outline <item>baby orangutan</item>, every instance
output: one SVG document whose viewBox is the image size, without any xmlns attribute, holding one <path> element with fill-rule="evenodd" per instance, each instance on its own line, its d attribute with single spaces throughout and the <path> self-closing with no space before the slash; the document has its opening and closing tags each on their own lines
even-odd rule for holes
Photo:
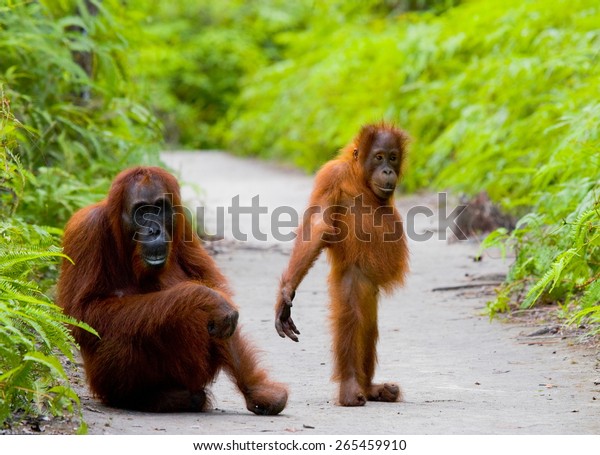
<svg viewBox="0 0 600 455">
<path fill-rule="evenodd" d="M 296 289 L 323 249 L 326 249 L 331 266 L 329 282 L 334 359 L 334 380 L 340 383 L 339 404 L 343 406 L 363 406 L 367 400 L 392 402 L 402 400 L 399 385 L 391 383 L 377 384 L 372 383 L 377 360 L 376 345 L 378 337 L 377 310 L 380 290 L 391 291 L 396 285 L 402 285 L 408 269 L 408 251 L 401 218 L 394 204 L 394 192 L 399 179 L 408 137 L 403 131 L 388 123 L 365 125 L 354 140 L 342 150 L 337 158 L 325 164 L 316 176 L 309 204 L 309 209 L 305 212 L 287 268 L 282 277 L 277 301 L 275 326 L 279 335 L 297 341 L 300 333 L 291 317 L 291 309 Z"/>
</svg>

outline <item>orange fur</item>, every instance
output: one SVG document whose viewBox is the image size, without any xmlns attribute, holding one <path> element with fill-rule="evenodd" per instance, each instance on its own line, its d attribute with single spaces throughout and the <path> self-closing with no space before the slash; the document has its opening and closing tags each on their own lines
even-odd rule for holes
<svg viewBox="0 0 600 455">
<path fill-rule="evenodd" d="M 354 140 L 342 150 L 337 158 L 325 164 L 316 176 L 307 212 L 298 231 L 298 236 L 287 268 L 282 277 L 276 311 L 276 327 L 281 336 L 287 336 L 296 341 L 299 332 L 291 318 L 291 303 L 296 289 L 322 250 L 326 249 L 331 268 L 329 282 L 334 359 L 334 379 L 340 383 L 339 403 L 343 405 L 362 405 L 368 400 L 396 401 L 402 397 L 396 384 L 372 384 L 377 359 L 376 346 L 378 336 L 377 313 L 379 291 L 388 292 L 403 283 L 408 269 L 408 250 L 400 216 L 394 204 L 393 192 L 385 199 L 378 197 L 370 187 L 367 161 L 374 152 L 372 145 L 377 138 L 385 135 L 394 139 L 402 161 L 407 140 L 405 133 L 390 124 L 366 125 Z M 357 200 L 362 201 L 362 210 L 352 212 Z"/>
<path fill-rule="evenodd" d="M 287 389 L 280 384 L 268 381 L 266 372 L 258 367 L 254 349 L 235 327 L 237 320 L 237 310 L 225 278 L 201 245 L 183 211 L 177 182 L 172 175 L 157 167 L 140 167 L 123 171 L 114 181 L 107 199 L 77 212 L 67 224 L 63 241 L 64 251 L 75 263 L 64 260 L 58 285 L 58 302 L 66 313 L 89 324 L 98 331 L 100 338 L 78 328 L 73 328 L 73 334 L 80 345 L 87 377 L 92 392 L 108 405 L 151 411 L 198 411 L 207 408 L 205 387 L 213 381 L 222 367 L 231 376 L 245 397 L 248 409 L 259 414 L 277 414 L 284 408 L 287 400 Z M 174 226 L 166 264 L 157 271 L 144 268 L 139 255 L 139 247 L 126 232 L 123 224 L 128 215 L 124 206 L 134 184 L 142 185 L 147 193 L 171 198 L 174 212 Z M 211 321 L 222 336 L 212 337 L 207 328 Z"/>
</svg>

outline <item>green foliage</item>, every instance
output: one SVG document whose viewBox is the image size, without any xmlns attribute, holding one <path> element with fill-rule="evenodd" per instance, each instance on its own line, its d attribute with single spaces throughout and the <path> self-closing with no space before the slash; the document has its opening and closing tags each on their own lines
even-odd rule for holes
<svg viewBox="0 0 600 455">
<path fill-rule="evenodd" d="M 59 359 L 59 354 L 73 361 L 72 347 L 76 344 L 65 324 L 71 324 L 93 332 L 91 328 L 68 317 L 44 295 L 37 282 L 50 267 L 55 267 L 58 260 L 65 257 L 56 246 L 62 231 L 29 224 L 11 216 L 23 192 L 23 180 L 27 173 L 6 147 L 1 147 L 0 152 L 0 195 L 10 195 L 9 203 L 0 206 L 1 217 L 0 226 L 0 421 L 3 425 L 10 422 L 17 413 L 38 415 L 44 413 L 56 415 L 74 411 L 74 405 L 80 411 L 79 399 L 68 383 L 67 375 Z M 14 144 L 13 130 L 9 125 L 6 109 L 0 119 L 0 139 L 5 144 Z M 79 430 L 85 430 L 84 422 Z"/>
<path fill-rule="evenodd" d="M 171 145 L 191 148 L 219 146 L 212 129 L 225 113 L 239 93 L 241 80 L 261 68 L 269 62 L 280 58 L 281 47 L 276 38 L 279 33 L 299 27 L 302 23 L 308 8 L 307 1 L 291 2 L 280 0 L 259 1 L 229 0 L 217 2 L 210 0 L 162 2 L 156 3 L 137 0 L 130 2 L 134 11 L 130 16 L 128 38 L 138 50 L 132 64 L 133 77 L 146 93 L 152 107 L 164 124 L 166 139 Z"/>
<path fill-rule="evenodd" d="M 163 122 L 166 139 L 171 147 L 203 148 L 223 147 L 222 136 L 228 125 L 222 121 L 236 101 L 245 82 L 260 70 L 285 58 L 287 49 L 306 30 L 335 18 L 336 23 L 343 23 L 349 15 L 353 17 L 373 15 L 394 16 L 404 11 L 428 9 L 439 12 L 457 3 L 457 0 L 371 0 L 358 2 L 343 0 L 320 2 L 309 0 L 288 1 L 284 0 L 193 0 L 175 0 L 168 2 L 148 2 L 144 0 L 133 0 L 128 3 L 127 15 L 120 19 L 126 26 L 126 37 L 137 52 L 132 53 L 131 68 L 134 79 L 147 96 L 153 110 Z"/>
<path fill-rule="evenodd" d="M 18 411 L 28 414 L 49 413 L 60 416 L 64 411 L 73 412 L 73 405 L 79 406 L 79 399 L 68 383 L 67 376 L 57 354 L 61 354 L 73 361 L 72 348 L 74 341 L 65 323 L 90 328 L 69 318 L 44 295 L 37 284 L 30 278 L 33 268 L 44 261 L 55 261 L 63 256 L 53 245 L 56 240 L 49 235 L 40 235 L 40 229 L 32 226 L 29 231 L 23 231 L 24 225 L 18 226 L 18 235 L 13 223 L 0 222 L 0 422 L 5 422 Z M 24 237 L 29 238 L 25 244 Z"/>
<path fill-rule="evenodd" d="M 113 18 L 125 9 L 116 1 L 90 2 L 98 8 L 97 14 L 89 13 L 83 0 L 64 1 L 9 2 L 0 7 L 0 88 L 4 103 L 9 103 L 15 119 L 12 152 L 35 177 L 29 180 L 32 189 L 19 201 L 18 214 L 36 224 L 62 225 L 75 209 L 101 198 L 114 175 L 124 167 L 139 163 L 156 162 L 159 142 L 159 127 L 154 117 L 138 101 L 125 73 L 127 46 L 120 26 Z"/>
<path fill-rule="evenodd" d="M 262 70 L 247 82 L 236 105 L 229 113 L 230 131 L 226 136 L 231 149 L 246 154 L 289 159 L 309 170 L 314 170 L 350 139 L 361 123 L 384 118 L 397 121 L 413 135 L 411 170 L 404 183 L 410 190 L 427 185 L 455 185 L 469 192 L 486 187 L 497 201 L 508 195 L 516 176 L 522 178 L 515 204 L 521 204 L 538 159 L 548 157 L 547 142 L 564 135 L 565 129 L 555 127 L 563 117 L 579 113 L 598 96 L 597 72 L 592 71 L 591 60 L 598 44 L 597 4 L 590 1 L 513 2 L 470 2 L 437 16 L 412 13 L 366 21 L 363 15 L 346 17 L 334 14 L 328 1 L 316 6 L 318 18 L 307 31 L 290 35 L 286 59 Z"/>
<path fill-rule="evenodd" d="M 571 318 L 571 322 L 580 322 L 586 317 L 597 323 L 600 322 L 600 288 L 598 284 L 600 277 L 600 186 L 596 183 L 582 199 L 578 207 L 562 219 L 553 219 L 544 211 L 524 217 L 519 223 L 516 230 L 507 238 L 507 243 L 514 245 L 516 253 L 516 260 L 510 271 L 509 281 L 501 291 L 499 297 L 488 305 L 491 315 L 499 311 L 507 311 L 510 306 L 511 296 L 522 295 L 520 308 L 528 308 L 537 303 L 558 301 L 567 309 L 575 303 L 578 310 Z M 491 240 L 488 244 L 493 245 L 498 240 Z M 600 326 L 596 326 L 595 332 L 599 330 Z"/>
<path fill-rule="evenodd" d="M 384 119 L 394 121 L 407 129 L 413 138 L 404 188 L 408 190 L 429 187 L 474 193 L 484 190 L 507 210 L 523 217 L 514 233 L 498 231 L 485 244 L 512 246 L 518 254 L 505 287 L 490 307 L 491 314 L 508 309 L 516 297 L 526 307 L 540 302 L 559 301 L 567 308 L 581 308 L 580 316 L 598 318 L 598 182 L 600 178 L 600 54 L 600 4 L 594 0 L 502 1 L 473 0 L 435 14 L 418 12 L 403 13 L 393 8 L 375 8 L 370 4 L 356 10 L 337 2 L 318 3 L 306 29 L 287 35 L 285 57 L 248 77 L 221 130 L 229 148 L 239 153 L 289 161 L 311 171 L 333 156 L 352 136 L 363 123 Z"/>
<path fill-rule="evenodd" d="M 516 229 L 507 239 L 507 243 L 514 247 L 516 257 L 506 284 L 495 301 L 489 304 L 490 313 L 509 310 L 509 304 L 516 296 L 522 308 L 528 308 L 536 304 L 547 302 L 559 302 L 568 312 L 575 310 L 575 315 L 570 318 L 570 322 L 581 322 L 584 318 L 595 323 L 593 331 L 598 332 L 600 317 L 598 280 L 600 276 L 600 159 L 600 105 L 593 99 L 579 112 L 563 116 L 554 128 L 564 130 L 563 135 L 550 145 L 547 156 L 532 176 L 531 201 L 533 210 L 521 219 Z"/>
</svg>

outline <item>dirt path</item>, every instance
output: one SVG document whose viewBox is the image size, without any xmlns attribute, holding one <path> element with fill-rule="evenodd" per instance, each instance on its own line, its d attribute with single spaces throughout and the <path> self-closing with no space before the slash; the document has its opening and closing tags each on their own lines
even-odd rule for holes
<svg viewBox="0 0 600 455">
<path fill-rule="evenodd" d="M 595 353 L 572 347 L 558 335 L 528 336 L 538 328 L 489 321 L 481 314 L 492 288 L 483 286 L 453 291 L 433 292 L 433 288 L 490 282 L 506 271 L 507 264 L 488 255 L 480 262 L 472 261 L 478 245 L 465 242 L 451 243 L 439 240 L 410 243 L 412 271 L 407 286 L 381 301 L 380 320 L 379 365 L 376 378 L 400 382 L 407 401 L 393 404 L 369 403 L 363 408 L 342 408 L 334 405 L 335 387 L 330 381 L 331 359 L 327 319 L 326 262 L 322 257 L 299 288 L 295 301 L 295 320 L 302 334 L 299 344 L 279 338 L 273 327 L 273 304 L 279 277 L 286 264 L 291 243 L 278 241 L 270 236 L 266 241 L 218 242 L 216 260 L 230 280 L 240 306 L 242 326 L 264 353 L 264 362 L 274 378 L 288 384 L 291 392 L 287 409 L 278 417 L 258 417 L 247 412 L 241 396 L 223 375 L 212 388 L 216 409 L 210 413 L 157 415 L 109 409 L 98 404 L 83 391 L 84 413 L 91 434 L 494 434 L 600 434 L 600 363 Z M 215 232 L 216 207 L 230 207 L 233 196 L 240 195 L 240 206 L 250 206 L 252 196 L 260 195 L 260 205 L 270 209 L 255 227 L 267 234 L 273 209 L 287 204 L 301 214 L 309 194 L 311 178 L 300 173 L 215 152 L 166 154 L 164 160 L 186 181 L 200 184 L 204 191 L 199 199 L 194 188 L 184 187 L 184 199 L 193 206 L 199 203 L 213 209 L 205 214 L 207 230 Z M 416 204 L 434 204 L 433 197 L 400 199 L 399 204 L 402 214 Z M 240 231 L 252 233 L 250 219 L 241 215 Z M 416 230 L 424 230 L 430 220 L 420 219 Z M 231 238 L 232 225 L 226 225 L 225 238 Z"/>
</svg>

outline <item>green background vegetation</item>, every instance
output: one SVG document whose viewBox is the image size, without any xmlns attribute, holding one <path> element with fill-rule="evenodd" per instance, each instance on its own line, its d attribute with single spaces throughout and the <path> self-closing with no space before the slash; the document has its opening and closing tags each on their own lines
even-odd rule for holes
<svg viewBox="0 0 600 455">
<path fill-rule="evenodd" d="M 515 256 L 507 281 L 488 308 L 491 315 L 514 308 L 554 302 L 565 322 L 585 323 L 591 335 L 598 333 L 600 320 L 600 45 L 600 4 L 595 0 L 384 0 L 380 1 L 174 0 L 170 2 L 55 0 L 26 1 L 0 0 L 0 387 L 0 420 L 8 423 L 20 412 L 61 412 L 77 402 L 54 355 L 59 351 L 68 356 L 73 339 L 61 327 L 65 319 L 45 295 L 56 278 L 61 228 L 75 209 L 102 198 L 114 174 L 130 164 L 157 163 L 160 148 L 224 148 L 239 154 L 289 162 L 311 172 L 334 155 L 364 123 L 383 119 L 396 122 L 413 137 L 403 190 L 434 189 L 476 194 L 482 190 L 520 221 L 513 232 L 500 229 L 489 236 L 482 247 L 499 246 Z"/>
</svg>

